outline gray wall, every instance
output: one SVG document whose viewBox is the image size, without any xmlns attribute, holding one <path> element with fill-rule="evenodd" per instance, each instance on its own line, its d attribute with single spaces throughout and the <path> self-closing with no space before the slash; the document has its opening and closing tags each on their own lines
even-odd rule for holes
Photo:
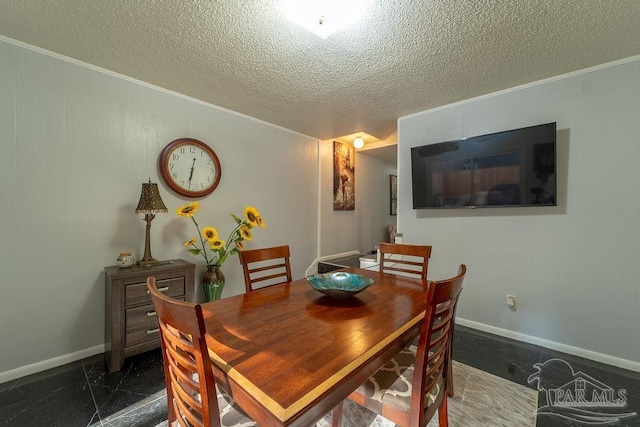
<svg viewBox="0 0 640 427">
<path fill-rule="evenodd" d="M 114 265 L 120 250 L 130 250 L 138 259 L 143 255 L 145 230 L 144 216 L 134 214 L 143 181 L 157 182 L 169 213 L 157 215 L 152 224 L 151 246 L 155 259 L 181 258 L 197 263 L 201 273 L 203 261 L 188 254 L 182 244 L 196 232 L 190 221 L 175 216 L 175 208 L 189 201 L 172 193 L 160 180 L 156 164 L 162 148 L 176 138 L 191 137 L 207 142 L 216 152 L 222 164 L 222 179 L 216 191 L 202 200 L 197 218 L 202 225 L 213 225 L 224 235 L 235 225 L 229 213 L 240 215 L 247 204 L 257 206 L 266 221 L 266 229 L 256 229 L 248 248 L 284 244 L 291 245 L 293 275 L 299 279 L 317 256 L 319 142 L 314 139 L 240 115 L 70 61 L 0 40 L 0 242 L 0 382 L 104 351 L 104 266 Z M 239 263 L 234 256 L 222 266 L 227 280 L 226 296 L 245 292 Z"/>
<path fill-rule="evenodd" d="M 433 244 L 429 278 L 453 276 L 459 263 L 467 263 L 468 273 L 458 311 L 459 323 L 640 371 L 640 61 L 634 57 L 628 61 L 565 76 L 399 119 L 399 231 L 404 232 L 404 242 Z M 413 210 L 411 200 L 410 147 L 544 123 L 557 121 L 558 137 L 558 207 L 504 208 L 469 210 Z M 505 304 L 505 294 L 514 294 L 518 301 L 517 311 L 510 311 Z"/>
</svg>

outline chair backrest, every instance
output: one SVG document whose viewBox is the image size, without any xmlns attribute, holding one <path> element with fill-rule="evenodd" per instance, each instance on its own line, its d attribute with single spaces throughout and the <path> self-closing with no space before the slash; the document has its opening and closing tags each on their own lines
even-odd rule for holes
<svg viewBox="0 0 640 427">
<path fill-rule="evenodd" d="M 466 266 L 461 264 L 457 275 L 452 278 L 433 282 L 430 286 L 428 300 L 432 303 L 427 307 L 424 320 L 421 328 L 416 355 L 411 396 L 411 420 L 410 425 L 425 425 L 440 405 L 442 399 L 447 399 L 447 390 L 443 390 L 436 396 L 436 401 L 429 405 L 425 405 L 426 394 L 439 382 L 446 388 L 444 378 L 447 374 L 449 351 L 452 339 L 451 329 L 455 320 L 455 313 L 457 304 L 466 272 Z"/>
<path fill-rule="evenodd" d="M 169 298 L 157 290 L 155 277 L 148 277 L 147 286 L 158 318 L 163 356 L 168 403 L 168 425 L 178 420 L 180 425 L 184 425 L 183 419 L 188 421 L 190 425 L 208 427 L 220 427 L 220 416 L 213 372 L 204 336 L 205 328 L 201 306 Z"/>
<path fill-rule="evenodd" d="M 255 285 L 258 284 L 263 287 L 292 281 L 292 277 L 290 263 L 290 250 L 288 245 L 274 247 L 248 250 L 243 250 L 239 252 L 239 258 L 243 268 L 246 292 L 250 292 L 257 288 Z"/>
<path fill-rule="evenodd" d="M 418 277 L 426 281 L 429 260 L 432 248 L 431 246 L 388 243 L 380 242 L 379 246 L 380 258 L 379 271 L 381 272 Z"/>
</svg>

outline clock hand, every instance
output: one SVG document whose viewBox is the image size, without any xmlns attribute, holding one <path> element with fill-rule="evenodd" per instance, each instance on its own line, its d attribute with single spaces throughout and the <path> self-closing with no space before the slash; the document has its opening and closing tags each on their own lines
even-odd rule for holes
<svg viewBox="0 0 640 427">
<path fill-rule="evenodd" d="M 191 186 L 191 182 L 194 171 L 194 168 L 196 159 L 194 157 L 188 180 L 189 182 L 189 189 Z"/>
</svg>

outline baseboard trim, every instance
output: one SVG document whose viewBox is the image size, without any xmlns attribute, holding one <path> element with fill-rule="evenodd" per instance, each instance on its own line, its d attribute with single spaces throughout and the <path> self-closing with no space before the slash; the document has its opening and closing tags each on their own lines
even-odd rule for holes
<svg viewBox="0 0 640 427">
<path fill-rule="evenodd" d="M 101 344 L 96 346 L 42 361 L 0 373 L 0 384 L 17 379 L 22 377 L 40 372 L 57 367 L 105 352 L 105 345 Z"/>
<path fill-rule="evenodd" d="M 636 372 L 640 372 L 640 362 L 633 361 L 597 352 L 544 339 L 481 323 L 457 317 L 456 324 L 475 329 L 496 335 L 536 345 L 569 354 Z"/>
</svg>

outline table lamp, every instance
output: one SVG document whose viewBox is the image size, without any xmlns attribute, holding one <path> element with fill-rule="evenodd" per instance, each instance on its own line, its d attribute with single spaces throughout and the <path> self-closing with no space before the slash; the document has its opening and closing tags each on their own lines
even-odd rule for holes
<svg viewBox="0 0 640 427">
<path fill-rule="evenodd" d="M 159 262 L 152 257 L 150 247 L 150 234 L 151 222 L 155 217 L 155 213 L 165 213 L 168 211 L 160 196 L 157 184 L 153 182 L 152 184 L 149 178 L 149 183 L 143 183 L 140 199 L 137 207 L 135 211 L 136 214 L 143 213 L 145 214 L 144 219 L 146 223 L 145 250 L 143 258 L 139 262 L 140 266 L 147 266 L 155 264 Z"/>
</svg>

